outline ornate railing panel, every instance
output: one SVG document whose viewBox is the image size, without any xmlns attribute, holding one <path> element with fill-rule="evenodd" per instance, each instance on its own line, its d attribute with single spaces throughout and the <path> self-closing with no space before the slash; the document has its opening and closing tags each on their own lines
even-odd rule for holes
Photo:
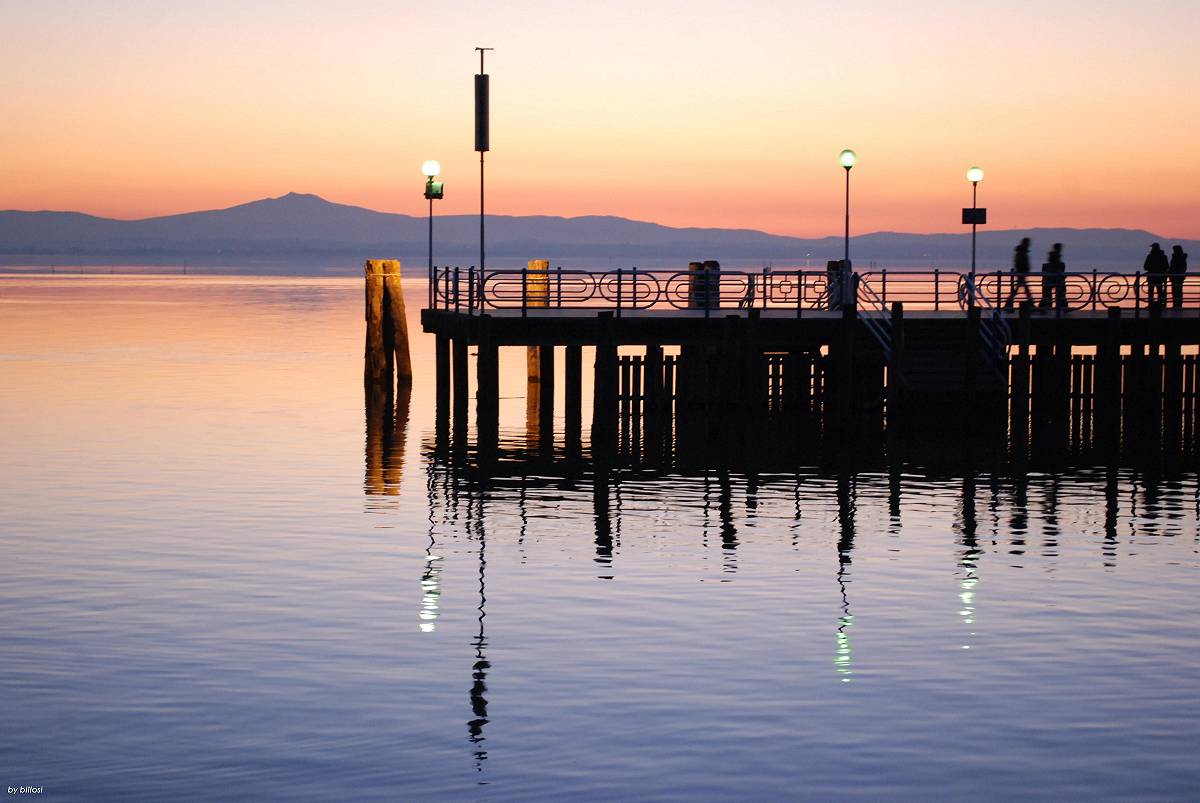
<svg viewBox="0 0 1200 803">
<path fill-rule="evenodd" d="M 634 312 L 688 310 L 720 315 L 719 310 L 754 308 L 803 312 L 835 309 L 830 303 L 830 276 L 824 271 L 777 270 L 747 271 L 724 270 L 699 273 L 622 268 L 602 271 L 555 269 L 543 272 L 514 269 L 478 271 L 474 268 L 434 267 L 428 297 L 431 308 L 474 314 L 490 310 L 520 310 L 526 314 L 548 308 L 595 309 Z M 962 312 L 971 302 L 994 311 L 989 316 L 998 320 L 1029 300 L 1035 311 L 1060 314 L 1083 311 L 1100 312 L 1111 306 L 1144 311 L 1152 307 L 1200 309 L 1200 275 L 1150 277 L 1143 273 L 1087 272 L 1013 274 L 1009 272 L 976 273 L 936 269 L 921 271 L 872 270 L 859 273 L 857 304 L 880 311 L 902 301 L 909 312 Z M 964 286 L 965 276 L 973 280 Z M 536 285 L 536 299 L 530 296 Z"/>
</svg>

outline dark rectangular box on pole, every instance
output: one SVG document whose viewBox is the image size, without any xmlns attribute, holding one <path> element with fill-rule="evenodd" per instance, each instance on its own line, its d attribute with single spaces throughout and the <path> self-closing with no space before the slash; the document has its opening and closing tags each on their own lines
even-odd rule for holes
<svg viewBox="0 0 1200 803">
<path fill-rule="evenodd" d="M 987 208 L 962 208 L 962 224 L 972 224 L 985 225 L 987 222 Z"/>
<path fill-rule="evenodd" d="M 479 152 L 489 151 L 489 76 L 485 74 L 476 74 L 474 78 L 475 92 L 475 150 Z"/>
</svg>

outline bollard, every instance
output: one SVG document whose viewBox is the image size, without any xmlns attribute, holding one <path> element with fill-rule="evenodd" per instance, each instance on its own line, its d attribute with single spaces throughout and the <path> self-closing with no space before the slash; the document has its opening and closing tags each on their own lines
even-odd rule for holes
<svg viewBox="0 0 1200 803">
<path fill-rule="evenodd" d="M 411 383 L 412 376 L 411 359 L 401 273 L 400 260 L 367 260 L 365 264 L 365 303 L 366 331 L 364 379 L 372 383 L 392 383 L 393 374 L 400 383 Z"/>
</svg>

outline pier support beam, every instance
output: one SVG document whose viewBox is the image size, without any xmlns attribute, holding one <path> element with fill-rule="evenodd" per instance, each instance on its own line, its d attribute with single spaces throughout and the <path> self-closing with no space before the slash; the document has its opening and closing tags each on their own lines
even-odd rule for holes
<svg viewBox="0 0 1200 803">
<path fill-rule="evenodd" d="M 1017 322 L 1016 335 L 1018 350 L 1013 360 L 1010 396 L 1011 441 L 1014 457 L 1026 458 L 1030 432 L 1031 362 L 1030 352 L 1031 342 L 1031 315 L 1030 302 L 1026 300 L 1021 303 Z"/>
<path fill-rule="evenodd" d="M 444 452 L 449 442 L 451 374 L 450 361 L 450 337 L 439 332 L 435 337 L 435 448 L 440 452 Z"/>
<path fill-rule="evenodd" d="M 593 458 L 600 462 L 606 461 L 615 452 L 617 431 L 616 425 L 617 391 L 617 350 L 612 312 L 604 311 L 598 315 L 598 332 L 594 368 L 593 413 L 591 440 Z"/>
<path fill-rule="evenodd" d="M 1121 308 L 1111 306 L 1107 312 L 1103 341 L 1097 347 L 1094 393 L 1095 442 L 1099 453 L 1112 456 L 1120 449 L 1120 414 L 1122 390 L 1122 377 L 1120 348 Z"/>
<path fill-rule="evenodd" d="M 582 348 L 578 343 L 565 346 L 564 363 L 564 437 L 567 454 L 571 458 L 578 458 L 581 452 L 582 392 Z"/>
<path fill-rule="evenodd" d="M 477 387 L 476 409 L 478 450 L 480 463 L 487 464 L 494 459 L 498 444 L 499 412 L 499 361 L 498 348 L 492 335 L 492 317 L 485 314 L 478 318 L 478 351 L 476 363 Z"/>
<path fill-rule="evenodd" d="M 468 409 L 469 405 L 467 339 L 464 332 L 460 332 L 453 340 L 453 447 L 456 454 L 460 455 L 465 454 L 468 437 Z"/>
<path fill-rule="evenodd" d="M 644 453 L 649 463 L 653 465 L 658 463 L 662 456 L 663 448 L 663 432 L 667 423 L 664 413 L 663 360 L 663 350 L 660 345 L 652 344 L 646 347 L 644 387 L 645 403 L 643 408 L 644 424 Z"/>
<path fill-rule="evenodd" d="M 886 412 L 887 430 L 889 434 L 895 434 L 898 424 L 903 416 L 903 369 L 905 346 L 904 308 L 902 302 L 894 302 L 891 307 L 891 355 L 887 367 L 886 390 Z"/>
<path fill-rule="evenodd" d="M 551 345 L 536 346 L 539 353 L 539 380 L 537 384 L 538 426 L 540 448 L 543 453 L 551 454 L 553 450 L 554 438 L 555 357 L 555 347 Z"/>
</svg>

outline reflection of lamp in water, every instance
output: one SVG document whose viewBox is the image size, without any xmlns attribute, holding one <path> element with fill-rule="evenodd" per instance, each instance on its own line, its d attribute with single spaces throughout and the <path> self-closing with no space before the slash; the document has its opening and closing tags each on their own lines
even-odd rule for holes
<svg viewBox="0 0 1200 803">
<path fill-rule="evenodd" d="M 425 569 L 421 579 L 422 595 L 419 616 L 419 628 L 421 632 L 434 632 L 439 611 L 440 583 L 441 566 L 438 562 L 442 557 L 430 553 L 433 547 L 432 540 L 430 546 L 426 549 Z"/>
</svg>

